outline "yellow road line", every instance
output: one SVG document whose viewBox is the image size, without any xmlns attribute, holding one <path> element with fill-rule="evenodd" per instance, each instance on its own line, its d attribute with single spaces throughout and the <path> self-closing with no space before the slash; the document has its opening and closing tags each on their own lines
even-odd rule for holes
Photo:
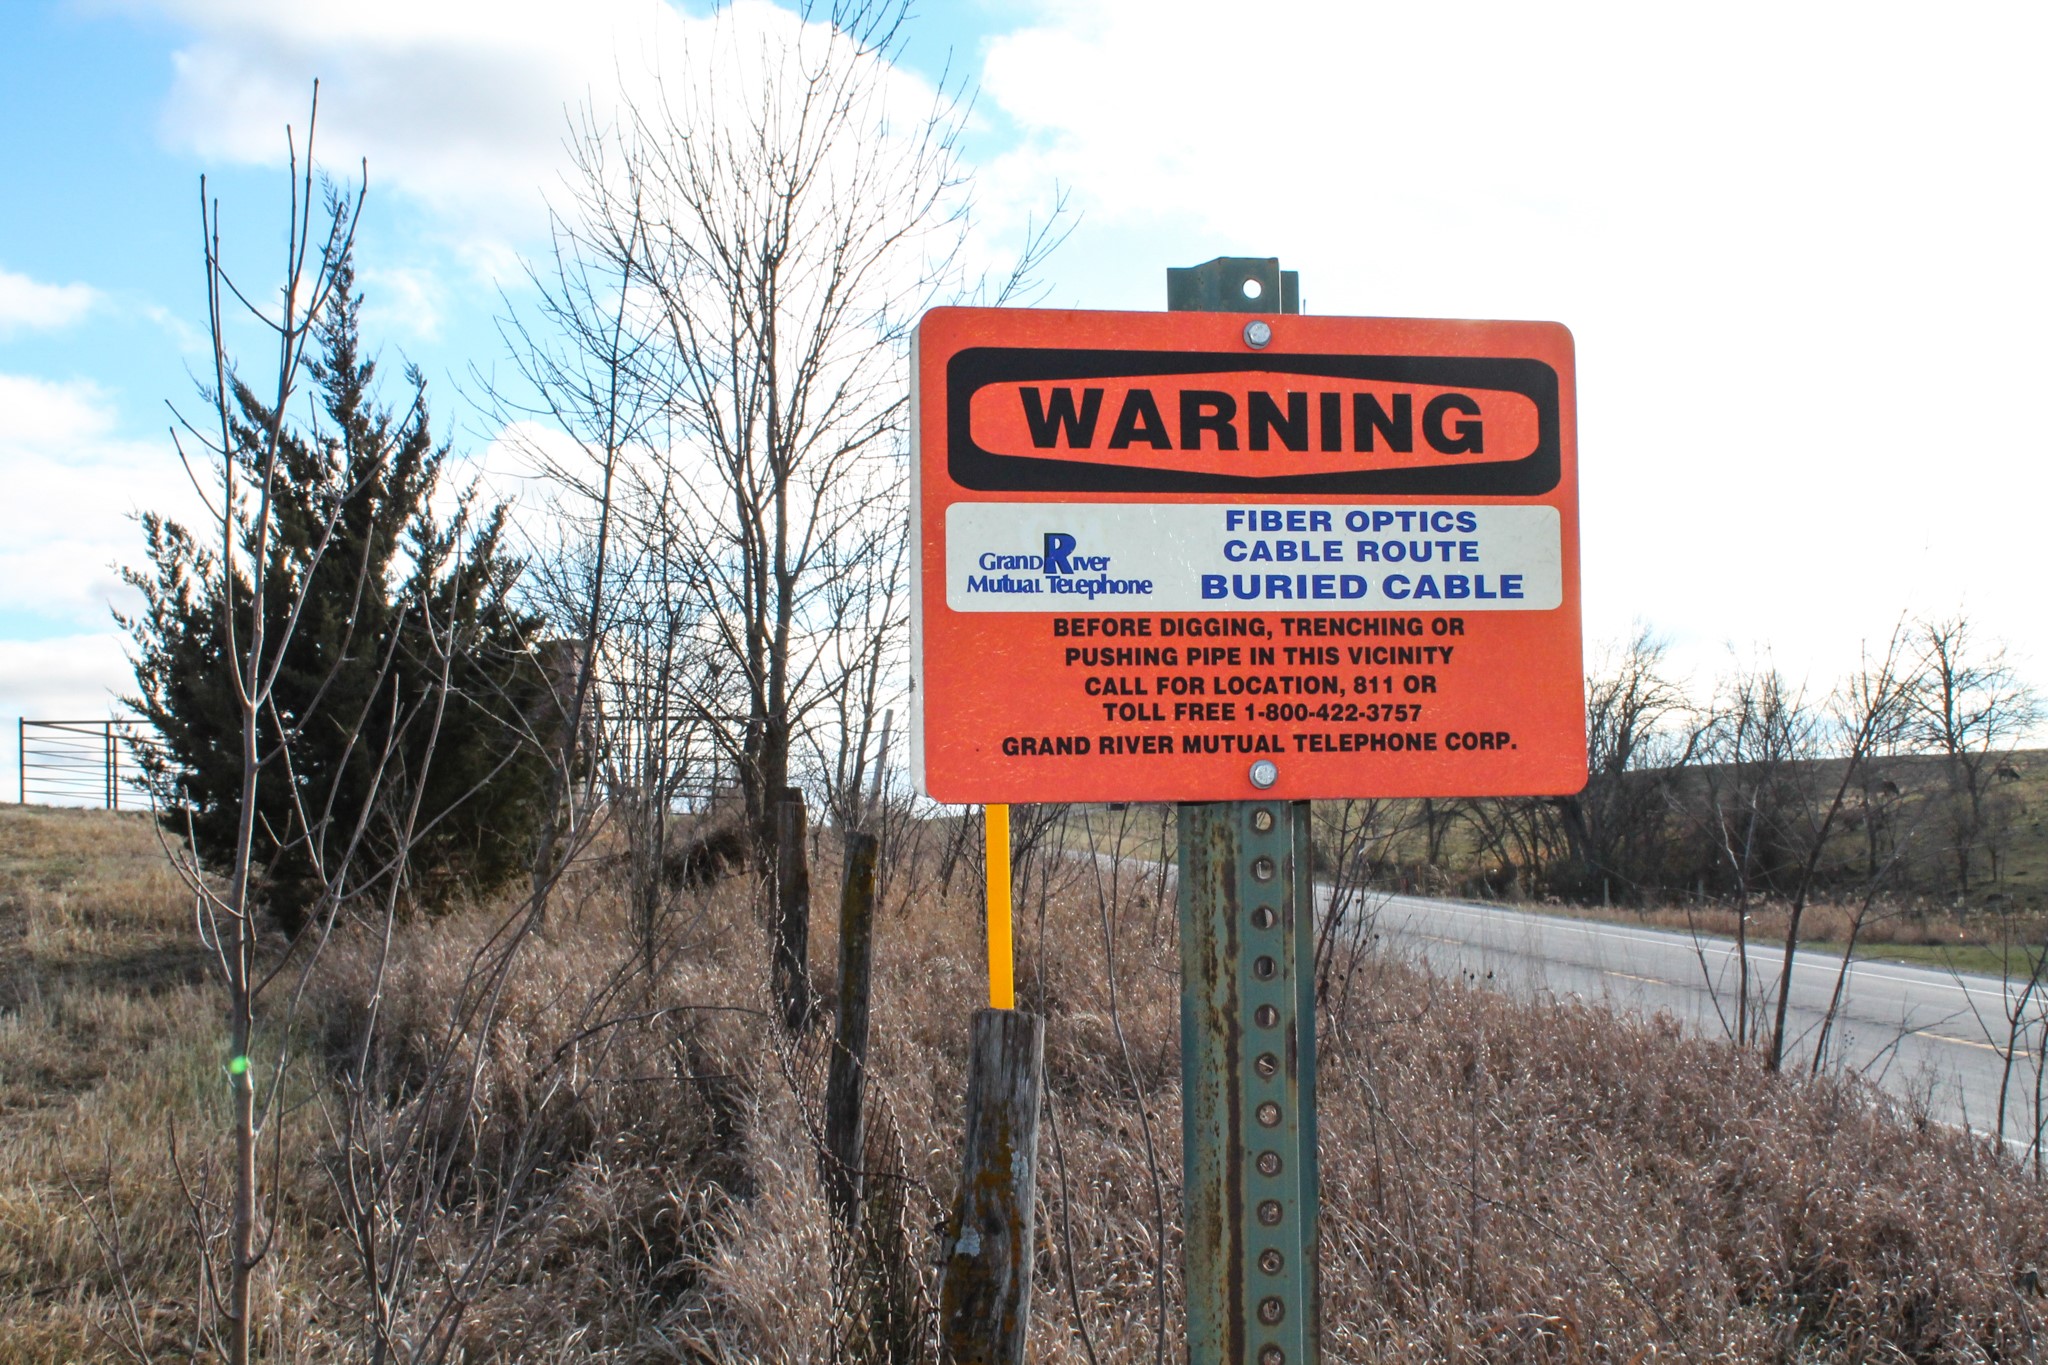
<svg viewBox="0 0 2048 1365">
<path fill-rule="evenodd" d="M 1949 1043 L 1998 1053 L 2003 1050 L 1997 1045 L 1987 1041 L 1964 1039 L 1942 1034 L 1929 1029 L 1912 1030 L 1915 1035 Z M 2014 1052 L 2013 1056 L 2017 1059 L 2029 1059 L 2032 1054 L 2023 1049 Z"/>
</svg>

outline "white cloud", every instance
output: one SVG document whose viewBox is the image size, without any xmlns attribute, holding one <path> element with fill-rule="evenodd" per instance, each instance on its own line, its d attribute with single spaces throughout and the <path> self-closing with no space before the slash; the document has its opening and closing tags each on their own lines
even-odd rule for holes
<svg viewBox="0 0 2048 1365">
<path fill-rule="evenodd" d="M 0 715 L 63 720 L 105 718 L 119 709 L 115 698 L 134 689 L 134 677 L 124 652 L 124 637 L 112 630 L 33 641 L 0 640 Z M 7 726 L 9 742 L 13 741 L 12 726 Z"/>
<path fill-rule="evenodd" d="M 210 351 L 208 337 L 175 313 L 160 305 L 150 304 L 143 307 L 142 316 L 165 333 L 181 353 L 188 356 L 204 356 Z"/>
<path fill-rule="evenodd" d="M 0 447 L 49 450 L 105 437 L 115 424 L 105 394 L 95 383 L 84 380 L 58 382 L 25 376 L 0 374 Z"/>
<path fill-rule="evenodd" d="M 284 163 L 286 126 L 296 129 L 302 156 L 311 82 L 321 80 L 318 160 L 332 172 L 349 178 L 366 159 L 372 193 L 392 187 L 428 206 L 463 249 L 491 257 L 506 243 L 530 240 L 545 226 L 542 192 L 559 177 L 571 112 L 592 101 L 603 116 L 620 75 L 644 85 L 650 58 L 686 21 L 658 0 L 590 0 L 568 7 L 555 0 L 312 0 L 283 6 L 263 0 L 127 0 L 132 7 L 160 12 L 182 23 L 191 34 L 173 55 L 174 81 L 162 118 L 170 141 L 207 159 L 263 165 Z"/>
<path fill-rule="evenodd" d="M 109 605 L 132 604 L 132 592 L 121 583 L 114 566 L 141 560 L 139 533 L 132 518 L 140 510 L 159 510 L 188 519 L 197 508 L 196 497 L 168 443 L 119 439 L 107 394 L 88 381 L 54 381 L 0 373 L 0 470 L 4 470 L 5 497 L 0 497 L 0 611 L 94 628 L 106 622 Z"/>
<path fill-rule="evenodd" d="M 362 324 L 367 331 L 380 336 L 394 331 L 428 341 L 439 339 L 448 292 L 437 274 L 418 267 L 366 268 L 358 275 L 365 297 Z"/>
<path fill-rule="evenodd" d="M 1966 598 L 1990 627 L 2048 666 L 2048 618 L 2038 608 L 2035 540 L 2016 510 L 2048 500 L 2048 438 L 2028 417 L 2048 362 L 2048 270 L 2037 244 L 2048 195 L 2033 165 L 2048 92 L 2032 70 L 2048 12 L 2011 3 L 1929 17 L 1900 7 L 1449 4 L 1295 3 L 1245 24 L 1241 5 L 1183 0 L 1054 1 L 1033 24 L 990 43 L 983 99 L 1020 129 L 1019 145 L 986 168 L 998 199 L 1058 177 L 1088 217 L 1054 270 L 1087 283 L 1077 306 L 1160 307 L 1164 269 L 1221 254 L 1275 255 L 1302 272 L 1305 303 L 1320 313 L 1557 318 L 1577 335 L 1588 633 L 1617 636 L 1639 615 L 1672 631 L 1709 672 L 1730 643 L 1773 642 L 1779 662 L 1824 681 L 1903 608 L 1940 611 Z"/>
<path fill-rule="evenodd" d="M 746 80 L 757 67 L 762 35 L 804 33 L 808 51 L 827 29 L 767 0 L 723 4 L 723 16 L 691 15 L 661 0 L 386 0 L 111 0 L 177 21 L 186 34 L 172 55 L 174 81 L 160 117 L 168 141 L 209 161 L 281 167 L 287 156 L 286 127 L 294 128 L 301 157 L 312 82 L 320 81 L 317 161 L 345 181 L 366 162 L 371 201 L 394 192 L 424 213 L 399 254 L 383 252 L 381 272 L 364 271 L 371 305 L 429 341 L 471 295 L 523 284 L 520 256 L 545 254 L 550 201 L 567 206 L 576 174 L 569 149 L 577 127 L 614 125 L 628 100 L 653 111 L 671 94 L 696 114 L 703 106 L 683 90 L 707 70 L 718 73 L 712 101 L 743 119 L 757 113 Z M 896 68 L 886 73 L 892 112 L 929 106 L 935 92 L 922 78 Z M 377 209 L 370 230 L 381 231 L 389 219 Z"/>
<path fill-rule="evenodd" d="M 66 327 L 78 321 L 102 301 L 100 294 L 90 286 L 78 283 L 54 285 L 39 282 L 27 276 L 0 268 L 0 336 L 19 330 L 42 330 Z"/>
</svg>

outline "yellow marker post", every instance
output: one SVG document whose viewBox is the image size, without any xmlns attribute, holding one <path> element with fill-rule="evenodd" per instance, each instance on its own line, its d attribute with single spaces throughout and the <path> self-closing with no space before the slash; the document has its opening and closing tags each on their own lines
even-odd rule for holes
<svg viewBox="0 0 2048 1365">
<path fill-rule="evenodd" d="M 988 901 L 987 919 L 990 1008 L 1014 1009 L 1011 842 L 1008 804 L 990 804 L 985 807 L 985 839 Z"/>
</svg>

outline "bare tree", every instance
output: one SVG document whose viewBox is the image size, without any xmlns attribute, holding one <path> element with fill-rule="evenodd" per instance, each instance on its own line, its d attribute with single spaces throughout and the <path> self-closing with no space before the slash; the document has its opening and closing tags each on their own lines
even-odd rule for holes
<svg viewBox="0 0 2048 1365">
<path fill-rule="evenodd" d="M 1457 799 L 1431 798 L 1425 797 L 1419 802 L 1417 820 L 1423 835 L 1423 860 L 1430 875 L 1441 872 L 1446 855 L 1446 845 L 1449 837 L 1462 815 L 1462 803 Z"/>
<path fill-rule="evenodd" d="M 576 833 L 597 821 L 623 835 L 630 899 L 646 972 L 651 980 L 659 927 L 678 884 L 670 825 L 679 802 L 716 795 L 711 732 L 724 659 L 703 629 L 704 576 L 691 544 L 678 535 L 694 499 L 666 455 L 672 443 L 673 354 L 653 323 L 634 273 L 639 243 L 631 239 L 595 249 L 569 224 L 556 220 L 551 257 L 527 268 L 534 302 L 525 313 L 509 305 L 499 327 L 519 376 L 517 385 L 484 381 L 505 438 L 539 482 L 543 515 L 527 520 L 537 568 L 532 591 L 564 635 L 577 666 L 565 681 L 566 707 L 584 743 L 577 768 L 558 774 L 557 823 L 573 845 Z M 545 864 L 536 869 L 537 884 L 552 874 Z"/>
<path fill-rule="evenodd" d="M 1588 785 L 1581 793 L 1558 801 L 1562 827 L 1589 894 L 1596 879 L 1605 901 L 1615 885 L 1637 896 L 1659 875 L 1674 842 L 1668 822 L 1675 799 L 1672 782 L 1701 755 L 1712 720 L 1694 709 L 1681 686 L 1667 675 L 1667 643 L 1641 622 L 1624 643 L 1606 650 L 1587 682 Z"/>
<path fill-rule="evenodd" d="M 479 580 L 508 595 L 513 571 L 495 558 L 497 524 L 414 522 L 395 623 L 379 635 L 366 605 L 385 570 L 348 554 L 350 517 L 390 479 L 394 442 L 363 438 L 346 416 L 379 433 L 391 425 L 366 392 L 370 367 L 354 365 L 350 259 L 364 191 L 341 185 L 318 196 L 312 161 L 318 91 L 303 150 L 291 139 L 291 205 L 281 283 L 272 297 L 238 286 L 222 260 L 219 206 L 201 191 L 212 364 L 204 422 L 179 421 L 179 453 L 208 499 L 215 545 L 205 556 L 158 561 L 197 567 L 158 584 L 151 608 L 182 609 L 218 597 L 220 628 L 195 643 L 234 705 L 239 772 L 233 859 L 219 866 L 191 839 L 172 853 L 194 896 L 195 921 L 226 999 L 229 1173 L 220 1181 L 212 1154 L 172 1140 L 171 1162 L 185 1195 L 204 1273 L 198 1334 L 214 1354 L 243 1365 L 256 1337 L 251 1291 L 274 1247 L 289 1117 L 312 1106 L 329 1115 L 334 1143 L 328 1164 L 358 1274 L 334 1285 L 337 1300 L 356 1303 L 370 1359 L 431 1358 L 409 1332 L 421 1246 L 463 1147 L 485 1069 L 506 981 L 587 821 L 541 832 L 528 894 L 475 952 L 420 1072 L 391 1087 L 384 1031 L 392 934 L 419 887 L 437 874 L 420 854 L 449 815 L 541 751 L 566 774 L 579 771 L 578 724 L 556 697 L 524 695 L 533 664 L 523 632 L 505 647 L 524 667 L 497 677 L 474 668 L 482 634 L 474 604 Z M 349 1018 L 318 1010 L 336 1073 L 334 1094 L 294 1078 L 295 1050 L 332 973 L 316 970 L 344 936 L 372 949 L 372 976 Z M 504 1245 L 502 1215 L 524 1195 L 516 1178 L 487 1212 L 502 1218 L 467 1265 L 444 1269 L 425 1340 L 447 1350 L 472 1294 Z M 260 893 L 284 856 L 313 894 L 290 924 L 264 931 Z M 227 336 L 239 326 L 261 327 L 277 350 L 261 395 L 230 361 Z M 485 703 L 506 732 L 464 754 L 444 745 L 456 708 Z M 306 735 L 315 724 L 347 737 L 343 760 L 324 775 L 307 762 Z M 311 534 L 286 553 L 286 518 L 313 510 Z M 541 1158 L 530 1145 L 502 1168 L 517 1176 Z M 307 375 L 320 382 L 307 418 L 295 416 Z M 339 594 L 315 568 L 339 560 L 346 565 Z M 282 792 L 284 830 L 260 828 Z M 427 797 L 452 769 L 461 789 Z M 259 860 L 263 837 L 282 847 L 268 864 Z M 416 396 L 412 414 L 424 444 L 424 409 Z M 526 851 L 525 828 L 499 831 Z M 157 518 L 155 536 L 188 534 Z M 299 647 L 325 630 L 327 651 Z M 367 651 L 375 667 L 344 674 Z"/>
<path fill-rule="evenodd" d="M 1783 808 L 1785 845 L 1797 854 L 1768 1060 L 1773 1071 L 1783 1065 L 1790 994 L 1801 926 L 1829 840 L 1842 817 L 1858 767 L 1897 736 L 1915 681 L 1910 660 L 1906 658 L 1903 626 L 1894 631 L 1880 660 L 1867 664 L 1831 698 L 1830 715 L 1836 737 L 1833 756 L 1841 766 L 1838 780 Z M 1807 776 L 1818 776 L 1818 769 L 1809 763 Z"/>
<path fill-rule="evenodd" d="M 1992 878 L 2002 875 L 1999 863 L 2000 802 L 1991 787 L 1997 768 L 2008 759 L 2017 741 L 2030 732 L 2041 716 L 2039 699 L 2008 659 L 2003 645 L 1984 646 L 1975 636 L 1975 625 L 1961 611 L 1946 619 L 1920 622 L 1916 631 L 1923 682 L 1913 693 L 1920 746 L 1943 757 L 1948 791 L 1946 814 L 1957 896 L 1969 893 L 1980 848 L 1992 852 Z"/>
<path fill-rule="evenodd" d="M 177 861 L 195 897 L 195 920 L 226 997 L 231 1172 L 224 1230 L 214 1224 L 220 1210 L 203 1191 L 185 1183 L 203 1250 L 208 1307 L 220 1326 L 203 1330 L 232 1365 L 245 1365 L 250 1357 L 252 1284 L 272 1245 L 259 1157 L 267 1126 L 279 1145 L 282 1131 L 273 1125 L 288 1054 L 279 1047 L 274 1063 L 260 1066 L 254 1055 L 260 1001 L 287 966 L 263 951 L 256 904 L 258 791 L 265 782 L 290 782 L 289 757 L 277 739 L 292 723 L 276 713 L 272 698 L 311 579 L 273 581 L 273 504 L 278 492 L 285 423 L 307 364 L 309 343 L 345 269 L 360 209 L 360 194 L 330 193 L 323 214 L 315 196 L 310 117 L 303 166 L 289 129 L 291 201 L 280 292 L 271 303 L 253 301 L 232 281 L 221 258 L 218 201 L 209 201 L 202 177 L 201 204 L 212 369 L 207 396 L 212 409 L 203 424 L 181 422 L 180 453 L 197 483 L 208 482 L 228 635 L 220 644 L 239 724 L 240 782 L 237 832 L 231 864 L 209 869 L 184 850 Z M 237 377 L 227 347 L 230 316 L 236 305 L 275 342 L 277 354 L 268 428 L 254 434 L 255 451 L 238 427 Z M 310 915 L 300 978 L 319 949 L 321 920 Z M 294 592 L 300 594 L 284 606 L 282 629 L 272 594 Z M 334 535 L 330 519 L 317 554 Z M 330 502 L 337 518 L 345 498 Z"/>
<path fill-rule="evenodd" d="M 1319 870 L 1328 876 L 1329 892 L 1318 928 L 1313 969 L 1317 1002 L 1339 1033 L 1349 1027 L 1351 1006 L 1361 970 L 1371 957 L 1377 942 L 1377 914 L 1386 899 L 1370 887 L 1375 868 L 1387 862 L 1391 844 L 1408 830 L 1399 802 L 1382 799 L 1315 802 L 1310 813 Z"/>
<path fill-rule="evenodd" d="M 821 565 L 825 585 L 825 616 L 836 625 L 822 645 L 829 657 L 823 673 L 823 696 L 801 727 L 809 768 L 836 823 L 846 829 L 863 828 L 887 760 L 896 699 L 902 682 L 908 638 L 910 586 L 907 577 L 907 490 L 897 489 L 886 496 L 902 515 L 879 517 L 866 538 L 830 548 Z"/>
<path fill-rule="evenodd" d="M 1569 846 L 1560 817 L 1560 803 L 1551 799 L 1511 797 L 1472 799 L 1458 806 L 1481 861 L 1479 870 L 1487 895 L 1520 900 L 1529 894 L 1533 882 L 1549 868 L 1563 861 Z"/>
<path fill-rule="evenodd" d="M 1798 804 L 1798 782 L 1818 753 L 1818 721 L 1802 690 L 1793 687 L 1775 668 L 1767 667 L 1739 671 L 1722 682 L 1716 701 L 1708 751 L 1712 763 L 1704 770 L 1716 845 L 1735 890 L 1738 985 L 1734 1033 L 1737 1045 L 1747 1045 L 1752 1039 L 1754 994 L 1748 948 L 1751 901 L 1760 884 L 1770 886 L 1786 860 L 1779 834 L 1787 822 L 1786 812 Z"/>
<path fill-rule="evenodd" d="M 791 749 L 807 726 L 836 783 L 846 754 L 861 768 L 900 633 L 908 331 L 927 308 L 974 292 L 967 256 L 971 209 L 958 143 L 967 112 L 956 91 L 918 88 L 892 66 L 908 0 L 864 0 L 770 12 L 723 9 L 656 73 L 653 95 L 627 99 L 616 124 L 585 117 L 571 139 L 576 171 L 570 233 L 581 258 L 630 283 L 634 313 L 660 342 L 671 443 L 658 457 L 678 470 L 674 547 L 693 567 L 706 637 L 731 663 L 710 693 L 683 688 L 676 699 L 712 722 L 743 787 L 750 825 L 765 848 L 772 802 L 791 779 Z M 1037 233 L 995 298 L 1010 296 L 1054 239 Z M 821 739 L 819 730 L 851 724 L 854 737 Z"/>
<path fill-rule="evenodd" d="M 536 536 L 528 592 L 564 633 L 555 646 L 564 745 L 552 776 L 549 816 L 533 871 L 536 889 L 552 882 L 565 848 L 575 845 L 601 816 L 599 777 L 612 746 L 605 744 L 603 652 L 630 614 L 618 583 L 632 579 L 637 558 L 621 509 L 634 477 L 633 452 L 647 449 L 658 437 L 661 354 L 636 327 L 627 272 L 594 268 L 558 230 L 548 270 L 529 265 L 528 278 L 538 299 L 534 323 L 508 307 L 499 327 L 523 385 L 519 388 L 482 380 L 506 438 L 546 489 L 544 531 Z"/>
<path fill-rule="evenodd" d="M 205 1274 L 199 1329 L 212 1348 L 236 1365 L 249 1361 L 255 1332 L 251 1289 L 274 1244 L 295 1029 L 316 970 L 340 923 L 368 914 L 389 924 L 425 875 L 412 856 L 453 806 L 426 807 L 437 747 L 453 707 L 467 704 L 456 681 L 477 646 L 475 619 L 464 607 L 494 550 L 495 527 L 467 540 L 461 516 L 446 532 L 415 526 L 411 574 L 394 623 L 376 618 L 386 570 L 365 548 L 350 557 L 352 523 L 396 476 L 387 415 L 368 413 L 368 366 L 355 366 L 351 258 L 363 189 L 331 186 L 316 197 L 313 152 L 317 86 L 303 153 L 289 131 L 291 203 L 281 281 L 272 300 L 238 286 L 222 260 L 219 205 L 200 188 L 212 364 L 205 422 L 179 421 L 178 448 L 197 486 L 207 491 L 216 548 L 205 555 L 162 553 L 183 529 L 152 519 L 152 555 L 159 567 L 189 565 L 190 578 L 160 578 L 149 597 L 153 626 L 137 671 L 161 682 L 166 622 L 191 621 L 195 602 L 218 606 L 219 630 L 190 645 L 210 652 L 218 673 L 192 683 L 225 688 L 238 722 L 239 785 L 227 808 L 237 819 L 232 855 L 219 867 L 192 837 L 173 856 L 194 896 L 196 924 L 226 998 L 230 1168 L 225 1207 L 213 1196 L 212 1156 L 171 1147 Z M 227 338 L 238 313 L 276 345 L 275 369 L 261 395 L 230 361 Z M 259 922 L 263 882 L 288 874 L 304 897 L 269 935 Z M 519 735 L 496 756 L 469 754 L 464 801 L 527 750 Z M 321 769 L 308 760 L 314 726 L 346 737 L 340 762 Z M 320 382 L 306 434 L 292 413 L 306 375 Z M 166 770 L 160 790 L 189 821 L 195 804 Z M 286 541 L 292 516 L 312 518 L 299 544 Z M 341 561 L 339 601 L 322 562 Z M 277 847 L 267 862 L 258 849 L 265 839 Z M 366 653 L 374 666 L 348 673 Z"/>
<path fill-rule="evenodd" d="M 1862 667 L 1839 687 L 1830 703 L 1837 734 L 1847 739 L 1843 778 L 1836 788 L 1828 819 L 1823 822 L 1818 836 L 1825 840 L 1851 786 L 1860 787 L 1863 798 L 1861 813 L 1866 824 L 1880 817 L 1883 806 L 1873 809 L 1870 797 L 1876 760 L 1896 754 L 1909 728 L 1912 700 L 1922 683 L 1915 661 L 1905 655 L 1904 630 L 1895 628 L 1884 657 L 1875 663 L 1866 658 Z M 1828 1046 L 1847 988 L 1850 965 L 1879 895 L 1888 885 L 1909 844 L 1892 836 L 1880 861 L 1875 841 L 1866 837 L 1868 861 L 1864 883 L 1853 914 L 1836 978 L 1815 1044 L 1811 1070 L 1817 1075 L 1825 1060 Z M 1818 853 L 1808 861 L 1809 870 L 1818 866 Z"/>
</svg>

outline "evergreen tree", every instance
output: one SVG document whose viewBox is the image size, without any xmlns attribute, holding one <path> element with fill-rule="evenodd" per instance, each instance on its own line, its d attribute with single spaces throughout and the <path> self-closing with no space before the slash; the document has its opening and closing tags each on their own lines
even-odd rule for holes
<svg viewBox="0 0 2048 1365">
<path fill-rule="evenodd" d="M 167 824 L 216 867 L 232 864 L 243 779 L 234 667 L 250 636 L 250 554 L 258 517 L 269 516 L 265 631 L 271 640 L 287 639 L 263 738 L 255 858 L 263 901 L 282 927 L 295 932 L 325 890 L 358 895 L 396 876 L 407 899 L 429 903 L 502 884 L 523 869 L 545 795 L 547 763 L 530 735 L 548 695 L 532 651 L 541 622 L 513 598 L 520 565 L 504 548 L 505 508 L 479 509 L 470 490 L 444 519 L 432 507 L 449 449 L 431 438 L 423 376 L 409 370 L 410 404 L 401 416 L 376 402 L 374 361 L 363 356 L 351 262 L 345 259 L 316 334 L 320 357 L 308 363 L 319 417 L 302 427 L 232 378 L 232 443 L 240 483 L 233 512 L 242 552 L 229 558 L 157 513 L 143 516 L 149 568 L 123 571 L 145 606 L 119 622 L 132 634 L 139 695 L 129 702 L 159 730 L 163 743 L 147 772 Z M 280 430 L 278 470 L 267 506 L 260 500 L 261 454 L 273 425 Z"/>
</svg>

